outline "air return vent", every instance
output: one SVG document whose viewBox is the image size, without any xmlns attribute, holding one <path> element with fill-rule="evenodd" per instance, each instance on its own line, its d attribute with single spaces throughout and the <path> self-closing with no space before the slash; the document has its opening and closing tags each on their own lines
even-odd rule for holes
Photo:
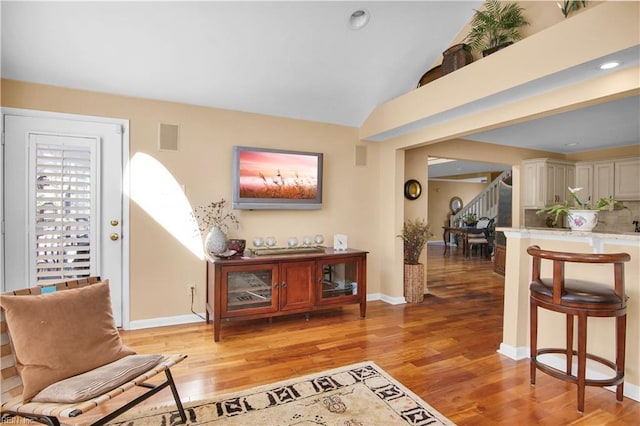
<svg viewBox="0 0 640 426">
<path fill-rule="evenodd" d="M 367 147 L 363 145 L 356 145 L 355 148 L 355 165 L 358 166 L 366 166 L 367 164 Z"/>
<path fill-rule="evenodd" d="M 158 144 L 159 150 L 168 151 L 178 151 L 178 140 L 179 126 L 171 124 L 159 123 L 158 139 L 159 143 Z"/>
</svg>

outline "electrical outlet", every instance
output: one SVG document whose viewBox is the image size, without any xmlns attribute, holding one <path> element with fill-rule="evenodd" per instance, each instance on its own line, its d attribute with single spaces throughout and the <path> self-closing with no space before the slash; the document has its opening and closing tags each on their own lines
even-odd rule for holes
<svg viewBox="0 0 640 426">
<path fill-rule="evenodd" d="M 196 293 L 196 288 L 195 284 L 188 284 L 187 287 L 187 295 L 190 296 L 195 295 Z"/>
</svg>

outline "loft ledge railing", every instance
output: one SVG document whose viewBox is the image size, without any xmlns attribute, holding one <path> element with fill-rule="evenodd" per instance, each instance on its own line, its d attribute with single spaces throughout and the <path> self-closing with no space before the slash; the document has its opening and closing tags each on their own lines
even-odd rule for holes
<svg viewBox="0 0 640 426">
<path fill-rule="evenodd" d="M 466 205 L 456 214 L 450 217 L 450 225 L 451 227 L 463 225 L 463 217 L 470 213 L 474 213 L 477 218 L 485 217 L 492 218 L 496 218 L 498 211 L 498 206 L 499 182 L 508 179 L 511 175 L 511 170 L 506 170 L 489 184 L 488 186 Z"/>
</svg>

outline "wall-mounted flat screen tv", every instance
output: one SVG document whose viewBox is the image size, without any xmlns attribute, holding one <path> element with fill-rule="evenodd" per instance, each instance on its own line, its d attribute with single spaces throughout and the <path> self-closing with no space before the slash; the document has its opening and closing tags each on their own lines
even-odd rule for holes
<svg viewBox="0 0 640 426">
<path fill-rule="evenodd" d="M 323 154 L 321 153 L 251 147 L 233 146 L 233 190 L 232 203 L 234 209 L 322 209 Z"/>
</svg>

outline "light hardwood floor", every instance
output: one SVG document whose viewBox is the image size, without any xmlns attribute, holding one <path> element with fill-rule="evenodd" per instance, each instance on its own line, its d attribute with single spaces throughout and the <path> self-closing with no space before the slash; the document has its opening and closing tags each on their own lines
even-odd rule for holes
<svg viewBox="0 0 640 426">
<path fill-rule="evenodd" d="M 460 425 L 532 424 L 631 425 L 640 422 L 640 403 L 626 398 L 622 403 L 616 402 L 614 393 L 601 388 L 587 387 L 585 414 L 576 412 L 576 387 L 539 373 L 536 387 L 529 385 L 529 360 L 515 361 L 496 353 L 502 334 L 503 277 L 492 272 L 492 263 L 478 257 L 464 260 L 460 250 L 453 249 L 443 258 L 441 246 L 428 247 L 428 286 L 430 294 L 420 304 L 391 305 L 378 301 L 368 303 L 367 319 L 359 319 L 358 305 L 312 314 L 308 322 L 302 315 L 274 318 L 271 324 L 266 320 L 222 323 L 221 342 L 214 343 L 212 327 L 203 323 L 122 332 L 123 341 L 140 353 L 167 352 L 184 352 L 190 356 L 172 370 L 183 401 L 195 400 L 366 360 L 373 361 L 451 420 Z M 170 402 L 170 392 L 165 390 L 144 405 L 163 405 Z"/>
</svg>

